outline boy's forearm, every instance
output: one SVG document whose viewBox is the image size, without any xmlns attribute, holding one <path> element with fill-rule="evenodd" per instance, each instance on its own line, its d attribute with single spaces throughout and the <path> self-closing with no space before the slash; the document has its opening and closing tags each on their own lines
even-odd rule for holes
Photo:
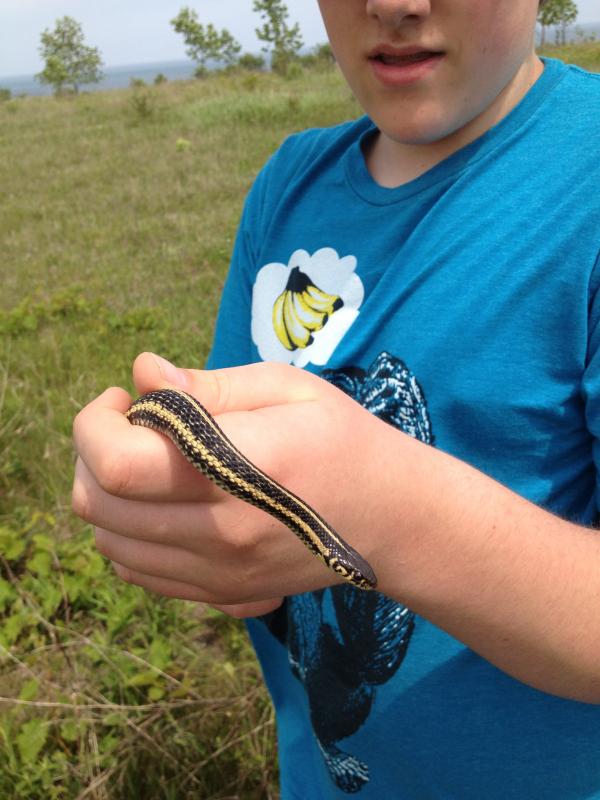
<svg viewBox="0 0 600 800">
<path fill-rule="evenodd" d="M 600 540 L 594 531 L 565 521 L 530 503 L 464 463 L 408 437 L 387 431 L 387 436 L 393 440 L 378 468 L 379 476 L 375 490 L 381 499 L 381 535 L 372 558 L 377 567 L 380 591 L 400 601 L 445 630 L 508 674 L 541 690 L 582 701 L 600 703 Z"/>
</svg>

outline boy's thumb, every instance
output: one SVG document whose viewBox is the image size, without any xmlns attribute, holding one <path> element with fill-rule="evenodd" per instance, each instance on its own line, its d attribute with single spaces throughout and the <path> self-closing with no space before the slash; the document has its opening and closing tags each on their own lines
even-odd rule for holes
<svg viewBox="0 0 600 800">
<path fill-rule="evenodd" d="M 319 394 L 319 387 L 322 382 L 315 376 L 300 369 L 288 365 L 262 362 L 245 366 L 213 370 L 199 370 L 179 368 L 162 357 L 152 353 L 144 353 L 136 358 L 133 369 L 134 383 L 139 394 L 163 388 L 179 388 L 198 399 L 212 415 L 235 411 L 251 410 L 263 407 L 312 400 Z"/>
<path fill-rule="evenodd" d="M 137 356 L 133 365 L 133 379 L 138 395 L 164 388 L 168 385 L 182 389 L 190 392 L 189 381 L 186 370 L 180 369 L 162 357 L 150 352 L 145 352 Z"/>
</svg>

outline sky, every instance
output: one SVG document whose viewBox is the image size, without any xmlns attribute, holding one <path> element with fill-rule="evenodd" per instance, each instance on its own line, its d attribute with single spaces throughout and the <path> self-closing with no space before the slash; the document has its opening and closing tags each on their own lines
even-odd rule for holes
<svg viewBox="0 0 600 800">
<path fill-rule="evenodd" d="M 99 48 L 105 65 L 112 66 L 186 59 L 183 37 L 175 33 L 169 23 L 185 5 L 197 9 L 201 22 L 214 24 L 218 28 L 227 28 L 243 46 L 244 51 L 259 52 L 261 46 L 254 34 L 254 29 L 260 25 L 260 16 L 252 11 L 252 0 L 119 0 L 103 0 L 97 3 L 86 0 L 0 0 L 0 76 L 30 74 L 40 71 L 43 66 L 38 52 L 41 32 L 48 27 L 53 28 L 55 20 L 68 14 L 82 24 L 86 44 Z M 299 22 L 305 44 L 310 46 L 327 40 L 320 17 L 316 0 L 286 0 L 291 22 Z"/>
<path fill-rule="evenodd" d="M 41 31 L 52 27 L 57 19 L 66 15 L 73 17 L 82 25 L 86 43 L 99 48 L 106 66 L 113 66 L 186 59 L 182 37 L 173 31 L 169 22 L 186 4 L 196 9 L 204 23 L 212 22 L 217 28 L 227 28 L 242 45 L 245 51 L 258 52 L 261 47 L 253 32 L 260 22 L 259 16 L 252 11 L 252 0 L 127 0 L 103 0 L 97 3 L 86 0 L 0 0 L 0 76 L 29 75 L 40 71 L 43 66 L 38 53 Z M 319 15 L 316 0 L 286 0 L 291 22 L 299 22 L 305 44 L 310 46 L 327 40 Z M 600 22 L 600 0 L 577 0 L 579 12 L 578 23 Z"/>
</svg>

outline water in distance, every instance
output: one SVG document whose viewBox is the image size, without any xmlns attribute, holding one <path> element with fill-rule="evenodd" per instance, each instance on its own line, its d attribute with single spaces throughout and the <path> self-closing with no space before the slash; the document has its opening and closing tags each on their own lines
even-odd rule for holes
<svg viewBox="0 0 600 800">
<path fill-rule="evenodd" d="M 193 77 L 196 66 L 192 61 L 167 61 L 102 68 L 104 79 L 98 83 L 82 85 L 80 91 L 97 91 L 128 87 L 133 79 L 140 79 L 149 84 L 153 83 L 158 74 L 164 75 L 168 80 L 189 79 Z M 52 87 L 41 84 L 31 75 L 17 76 L 0 77 L 0 88 L 9 89 L 13 96 L 25 95 L 49 95 L 53 93 Z"/>
</svg>

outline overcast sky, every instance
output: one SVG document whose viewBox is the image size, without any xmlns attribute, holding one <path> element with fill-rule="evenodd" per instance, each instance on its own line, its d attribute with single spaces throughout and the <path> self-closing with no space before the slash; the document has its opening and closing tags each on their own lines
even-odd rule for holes
<svg viewBox="0 0 600 800">
<path fill-rule="evenodd" d="M 253 32 L 260 19 L 252 10 L 252 0 L 203 0 L 197 3 L 192 0 L 103 0 L 97 3 L 86 0 L 0 0 L 0 76 L 32 74 L 41 70 L 42 66 L 38 53 L 40 34 L 45 28 L 53 27 L 55 20 L 66 15 L 73 17 L 82 24 L 86 43 L 99 48 L 104 62 L 108 66 L 185 59 L 182 37 L 174 33 L 168 22 L 187 4 L 198 10 L 204 23 L 211 22 L 218 28 L 226 27 L 242 44 L 245 50 L 257 52 L 260 48 Z M 290 13 L 290 20 L 299 22 L 305 43 L 310 46 L 325 41 L 325 33 L 318 13 L 316 0 L 287 0 L 286 4 Z M 578 0 L 579 23 L 600 22 L 600 0 Z"/>
</svg>

